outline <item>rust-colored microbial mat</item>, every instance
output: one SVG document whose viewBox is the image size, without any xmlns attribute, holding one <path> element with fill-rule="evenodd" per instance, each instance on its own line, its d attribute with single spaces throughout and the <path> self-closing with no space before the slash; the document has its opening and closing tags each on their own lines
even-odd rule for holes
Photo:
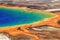
<svg viewBox="0 0 60 40">
<path fill-rule="evenodd" d="M 25 8 L 19 7 L 15 7 L 7 6 L 9 7 L 5 6 L 0 6 L 0 40 L 60 40 L 60 20 L 59 16 L 60 18 L 60 13 L 56 12 L 56 13 L 47 12 L 34 9 L 30 9 L 23 7 Z"/>
</svg>

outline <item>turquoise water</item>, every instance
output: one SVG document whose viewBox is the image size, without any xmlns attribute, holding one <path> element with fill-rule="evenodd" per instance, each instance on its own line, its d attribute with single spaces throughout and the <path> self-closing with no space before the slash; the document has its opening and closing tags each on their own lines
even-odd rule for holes
<svg viewBox="0 0 60 40">
<path fill-rule="evenodd" d="M 6 8 L 0 8 L 0 27 L 9 26 L 19 25 L 24 24 L 28 24 L 39 21 L 44 20 L 42 19 L 53 17 L 53 15 L 44 13 L 44 15 L 42 12 L 38 12 L 32 11 L 33 12 L 25 11 L 22 9 L 18 9 Z"/>
</svg>

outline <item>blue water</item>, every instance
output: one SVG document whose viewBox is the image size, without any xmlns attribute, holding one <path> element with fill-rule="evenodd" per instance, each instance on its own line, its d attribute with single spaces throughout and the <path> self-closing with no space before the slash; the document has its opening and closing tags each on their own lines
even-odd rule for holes
<svg viewBox="0 0 60 40">
<path fill-rule="evenodd" d="M 0 27 L 9 26 L 19 25 L 23 24 L 27 24 L 39 21 L 44 19 L 45 18 L 49 18 L 53 16 L 53 15 L 48 14 L 44 14 L 36 12 L 30 12 L 19 9 L 21 10 L 18 9 L 14 9 L 6 8 L 0 8 Z"/>
</svg>

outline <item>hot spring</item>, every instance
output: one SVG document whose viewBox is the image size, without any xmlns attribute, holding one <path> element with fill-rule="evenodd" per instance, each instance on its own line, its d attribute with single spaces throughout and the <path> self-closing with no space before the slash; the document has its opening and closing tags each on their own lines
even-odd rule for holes
<svg viewBox="0 0 60 40">
<path fill-rule="evenodd" d="M 27 11 L 23 9 L 18 8 L 20 9 L 16 8 L 15 9 L 13 8 L 1 7 L 0 8 L 0 27 L 11 26 L 19 25 L 24 24 L 28 24 L 40 21 L 44 20 L 45 18 L 49 18 L 54 17 L 54 15 L 43 12 L 34 11 L 30 10 L 31 11 Z"/>
</svg>

